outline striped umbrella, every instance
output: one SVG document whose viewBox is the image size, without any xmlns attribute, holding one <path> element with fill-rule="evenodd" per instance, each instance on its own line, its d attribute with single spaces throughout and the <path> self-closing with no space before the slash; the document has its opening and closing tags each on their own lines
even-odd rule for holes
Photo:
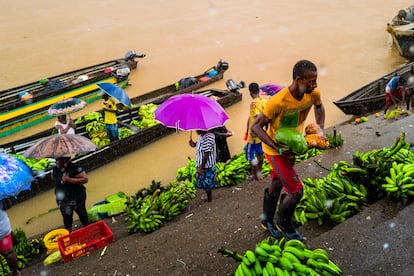
<svg viewBox="0 0 414 276">
<path fill-rule="evenodd" d="M 24 152 L 24 156 L 27 158 L 35 158 L 39 159 L 44 158 L 51 158 L 70 157 L 74 156 L 78 154 L 84 154 L 96 150 L 97 146 L 93 142 L 87 138 L 76 134 L 59 134 L 46 137 L 38 141 Z"/>
<path fill-rule="evenodd" d="M 48 110 L 48 115 L 53 116 L 58 116 L 72 113 L 80 110 L 84 108 L 86 104 L 86 102 L 80 99 L 76 98 L 68 98 L 57 102 L 51 105 Z"/>
</svg>

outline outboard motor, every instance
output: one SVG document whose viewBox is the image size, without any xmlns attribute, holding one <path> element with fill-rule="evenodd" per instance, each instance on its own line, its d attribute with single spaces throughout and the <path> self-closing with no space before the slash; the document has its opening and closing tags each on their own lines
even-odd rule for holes
<svg viewBox="0 0 414 276">
<path fill-rule="evenodd" d="M 128 79 L 131 69 L 127 66 L 122 66 L 122 67 L 116 70 L 115 73 L 115 77 L 117 78 L 118 82 L 123 81 Z"/>
<path fill-rule="evenodd" d="M 144 58 L 146 55 L 145 54 L 137 55 L 135 51 L 131 50 L 132 51 L 128 51 L 125 55 L 125 59 L 128 60 L 134 60 L 136 58 Z"/>
<path fill-rule="evenodd" d="M 230 79 L 226 81 L 226 85 L 229 91 L 234 93 L 238 93 L 240 88 L 244 88 L 245 87 L 245 83 L 246 82 L 242 81 L 239 83 L 238 84 L 236 83 L 231 79 Z"/>
<path fill-rule="evenodd" d="M 228 62 L 225 61 L 221 59 L 218 63 L 216 67 L 218 68 L 216 68 L 218 72 L 223 72 L 227 70 L 228 70 L 229 65 Z"/>
</svg>

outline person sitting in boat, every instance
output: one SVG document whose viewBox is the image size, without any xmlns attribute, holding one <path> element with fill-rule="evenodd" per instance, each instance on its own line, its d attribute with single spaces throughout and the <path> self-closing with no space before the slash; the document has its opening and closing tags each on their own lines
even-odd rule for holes
<svg viewBox="0 0 414 276">
<path fill-rule="evenodd" d="M 396 19 L 396 21 L 395 23 L 403 25 L 406 24 L 413 23 L 414 21 L 414 16 L 412 12 L 407 12 L 406 10 L 402 9 L 398 12 Z"/>
<path fill-rule="evenodd" d="M 67 115 L 63 114 L 64 115 L 60 115 L 57 117 L 58 119 L 55 123 L 55 127 L 57 130 L 59 134 L 75 134 L 76 125 L 72 119 L 67 117 Z"/>
<path fill-rule="evenodd" d="M 407 82 L 406 82 L 405 78 L 404 78 L 400 76 L 393 76 L 387 84 L 385 90 L 385 98 L 386 100 L 385 113 L 391 105 L 394 104 L 396 109 L 399 105 L 397 104 L 400 102 L 404 102 L 406 101 L 408 111 L 409 107 L 410 92 L 406 87 Z"/>
</svg>

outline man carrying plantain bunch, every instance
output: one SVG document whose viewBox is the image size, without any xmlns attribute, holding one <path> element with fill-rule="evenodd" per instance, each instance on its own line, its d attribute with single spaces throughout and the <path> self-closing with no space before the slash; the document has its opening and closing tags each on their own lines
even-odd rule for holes
<svg viewBox="0 0 414 276">
<path fill-rule="evenodd" d="M 306 119 L 313 105 L 314 108 L 315 122 L 324 130 L 325 112 L 317 85 L 317 67 L 311 61 L 305 60 L 300 60 L 294 65 L 293 72 L 293 81 L 289 86 L 284 88 L 270 98 L 263 112 L 259 114 L 251 127 L 252 132 L 256 134 L 262 142 L 263 150 L 267 159 L 272 166 L 270 187 L 264 190 L 263 213 L 261 225 L 264 229 L 269 231 L 270 235 L 276 239 L 281 238 L 283 233 L 289 239 L 293 239 L 302 240 L 302 235 L 293 227 L 292 219 L 296 206 L 299 202 L 303 194 L 303 187 L 300 179 L 293 167 L 295 161 L 295 157 L 291 149 L 282 149 L 275 139 L 275 135 L 278 129 L 282 127 L 294 129 L 302 133 Z M 276 225 L 274 223 L 274 217 L 279 199 L 280 196 Z M 268 125 L 267 132 L 262 128 Z M 282 187 L 284 191 L 281 196 Z"/>
</svg>

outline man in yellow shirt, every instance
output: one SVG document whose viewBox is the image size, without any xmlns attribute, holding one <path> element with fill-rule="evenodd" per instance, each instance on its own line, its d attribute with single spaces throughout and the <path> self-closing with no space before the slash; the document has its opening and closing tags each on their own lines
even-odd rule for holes
<svg viewBox="0 0 414 276">
<path fill-rule="evenodd" d="M 115 100 L 107 94 L 105 92 L 102 96 L 103 102 L 104 116 L 106 131 L 107 135 L 111 142 L 117 140 L 118 140 L 118 126 L 116 112 L 117 112 L 117 108 Z"/>
<path fill-rule="evenodd" d="M 261 173 L 264 157 L 261 140 L 251 131 L 251 126 L 255 120 L 257 116 L 263 111 L 266 105 L 267 101 L 266 99 L 260 97 L 260 89 L 257 83 L 254 82 L 249 84 L 249 89 L 251 98 L 253 99 L 250 105 L 250 112 L 249 117 L 247 123 L 247 128 L 245 134 L 247 138 L 247 143 L 245 149 L 246 157 L 250 164 L 252 169 L 253 177 L 256 180 L 262 180 L 262 173 Z"/>
<path fill-rule="evenodd" d="M 312 107 L 314 107 L 315 121 L 324 130 L 325 114 L 325 110 L 321 100 L 319 89 L 317 87 L 317 67 L 311 61 L 305 60 L 300 60 L 294 65 L 292 83 L 270 98 L 263 112 L 257 116 L 257 118 L 251 127 L 253 132 L 259 137 L 262 142 L 265 155 L 272 167 L 271 176 L 272 181 L 270 187 L 265 189 L 264 195 L 262 225 L 274 238 L 280 238 L 284 234 L 287 238 L 302 240 L 302 235 L 292 226 L 292 218 L 297 204 L 300 200 L 303 194 L 303 187 L 300 179 L 293 167 L 295 160 L 292 150 L 283 150 L 275 139 L 275 134 L 279 128 L 286 127 L 295 129 L 302 133 L 304 128 L 305 121 Z M 282 187 L 284 191 L 280 199 L 277 218 L 275 228 L 274 221 L 274 217 Z M 263 130 L 263 126 L 268 126 L 267 131 Z"/>
</svg>

